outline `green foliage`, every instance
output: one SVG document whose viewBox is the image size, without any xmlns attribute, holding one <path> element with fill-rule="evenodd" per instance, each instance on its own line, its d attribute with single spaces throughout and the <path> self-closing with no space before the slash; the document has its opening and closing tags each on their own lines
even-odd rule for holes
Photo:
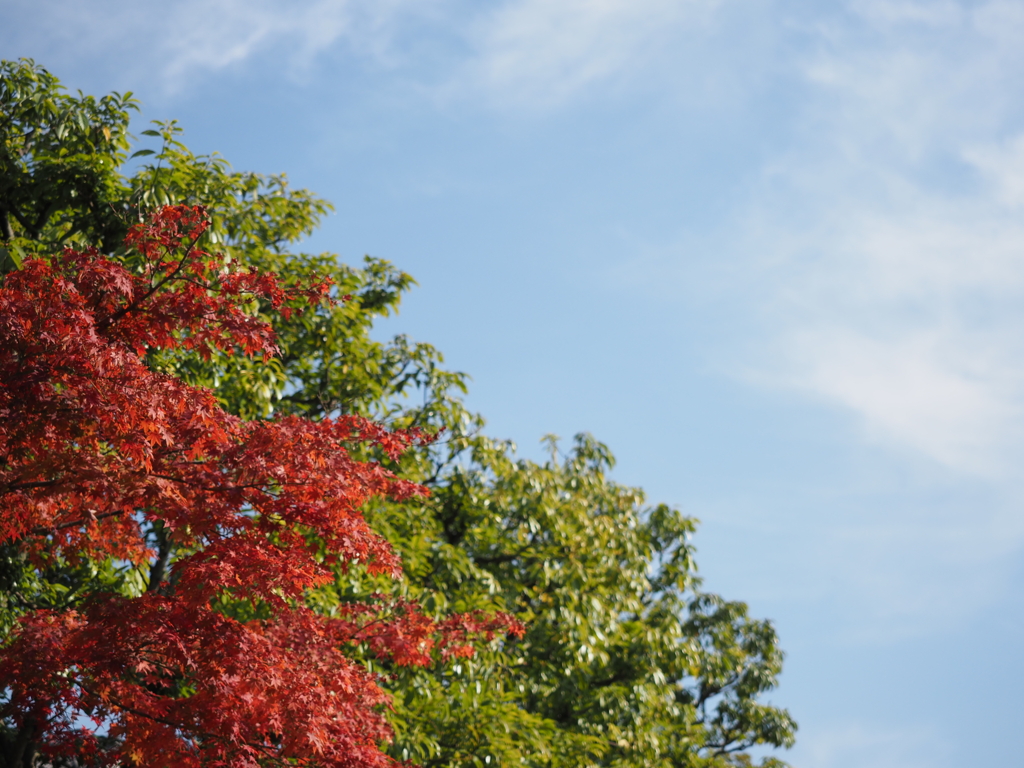
<svg viewBox="0 0 1024 768">
<path fill-rule="evenodd" d="M 373 512 L 393 541 L 402 542 L 410 594 L 443 611 L 487 607 L 514 612 L 528 627 L 524 640 L 452 670 L 437 670 L 431 680 L 402 681 L 395 755 L 413 754 L 424 765 L 474 765 L 490 757 L 490 765 L 569 766 L 723 766 L 743 764 L 746 750 L 755 745 L 791 746 L 795 725 L 786 712 L 756 702 L 756 697 L 774 686 L 783 661 L 771 623 L 749 619 L 745 605 L 699 592 L 689 540 L 696 522 L 665 506 L 645 507 L 642 492 L 615 484 L 606 477 L 614 462 L 606 446 L 582 434 L 564 457 L 550 438 L 551 459 L 543 464 L 515 459 L 510 446 L 474 436 L 466 457 L 441 469 L 432 497 L 418 513 L 398 515 L 384 508 Z"/>
<path fill-rule="evenodd" d="M 583 434 L 563 454 L 555 438 L 549 438 L 550 460 L 540 463 L 516 458 L 514 445 L 485 436 L 483 419 L 465 409 L 466 376 L 445 370 L 440 352 L 402 336 L 383 342 L 372 336 L 374 320 L 395 312 L 414 280 L 385 261 L 367 257 L 359 267 L 344 265 L 333 254 L 305 254 L 293 250 L 331 208 L 325 200 L 289 186 L 286 177 L 234 172 L 221 156 L 193 156 L 173 121 L 141 133 L 155 145 L 135 153 L 143 162 L 130 177 L 120 170 L 130 148 L 127 124 L 131 96 L 64 96 L 56 79 L 30 62 L 3 62 L 0 215 L 9 269 L 15 267 L 16 247 L 42 253 L 80 236 L 100 242 L 113 254 L 126 225 L 148 206 L 186 202 L 208 205 L 214 224 L 202 245 L 230 261 L 300 279 L 319 274 L 334 279 L 337 303 L 285 320 L 273 316 L 281 354 L 267 364 L 225 352 L 207 359 L 181 353 L 154 355 L 150 364 L 213 390 L 226 408 L 249 419 L 291 412 L 311 417 L 356 412 L 398 427 L 419 426 L 440 432 L 436 443 L 405 455 L 395 469 L 432 489 L 430 499 L 403 503 L 374 501 L 366 517 L 401 553 L 406 577 L 397 583 L 353 569 L 338 572 L 336 584 L 309 595 L 310 604 L 327 614 L 372 592 L 389 593 L 414 600 L 439 617 L 450 612 L 507 610 L 528 625 L 522 641 L 496 640 L 476 654 L 428 669 L 385 669 L 395 700 L 393 757 L 427 766 L 534 766 L 548 768 L 670 766 L 705 768 L 752 765 L 751 746 L 790 747 L 797 727 L 787 712 L 758 700 L 775 686 L 783 656 L 770 622 L 749 618 L 746 606 L 701 591 L 690 540 L 697 522 L 664 505 L 647 506 L 642 491 L 618 485 L 608 477 L 615 461 L 606 446 Z M 141 576 L 125 573 L 114 563 L 87 564 L 44 572 L 0 557 L 1 613 L 56 600 L 77 600 L 91 589 L 138 590 Z M 175 555 L 156 541 L 162 557 L 172 563 Z M 771 757 L 760 760 L 763 768 L 783 766 Z M 224 605 L 227 612 L 261 609 Z"/>
<path fill-rule="evenodd" d="M 122 179 L 118 170 L 125 160 L 129 142 L 128 129 L 129 113 L 138 106 L 130 94 L 113 93 L 99 99 L 79 93 L 78 98 L 65 94 L 57 78 L 28 60 L 0 63 L 0 237 L 5 243 L 4 259 L 0 269 L 9 269 L 21 260 L 11 257 L 29 241 L 43 242 L 49 249 L 68 243 L 84 233 L 108 250 L 119 244 L 124 232 L 119 217 L 125 212 Z"/>
</svg>

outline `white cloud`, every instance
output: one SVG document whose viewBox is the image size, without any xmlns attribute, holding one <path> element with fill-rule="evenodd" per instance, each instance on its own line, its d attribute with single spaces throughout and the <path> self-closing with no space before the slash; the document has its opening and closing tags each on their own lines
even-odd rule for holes
<svg viewBox="0 0 1024 768">
<path fill-rule="evenodd" d="M 1024 208 L 1024 133 L 1004 142 L 965 148 L 964 157 L 983 174 L 990 185 L 998 202 L 1006 207 L 1014 209 Z"/>
<path fill-rule="evenodd" d="M 136 71 L 155 74 L 170 91 L 188 89 L 191 79 L 270 56 L 286 68 L 307 67 L 324 51 L 344 49 L 373 66 L 402 70 L 414 81 L 446 97 L 480 99 L 492 104 L 555 105 L 593 84 L 638 71 L 657 52 L 677 40 L 680 29 L 704 25 L 724 0 L 510 0 L 485 6 L 458 0 L 179 0 L 126 4 L 114 0 L 99 0 L 86 4 L 72 0 L 42 0 L 36 3 L 15 0 L 21 7 L 7 10 L 8 30 L 18 28 L 22 44 L 34 36 L 33 47 L 60 41 L 65 55 L 79 59 L 84 56 L 120 57 Z M 433 73 L 423 58 L 423 50 L 445 50 L 443 72 Z"/>
<path fill-rule="evenodd" d="M 272 47 L 278 56 L 292 63 L 309 64 L 316 55 L 333 47 L 341 46 L 378 64 L 396 66 L 402 59 L 397 40 L 402 27 L 423 19 L 449 4 L 443 0 L 308 0 L 298 3 L 273 0 L 214 0 L 211 10 L 209 0 L 181 0 L 206 14 L 208 22 L 197 26 L 187 35 L 169 42 L 169 48 L 173 50 L 172 67 L 182 70 L 190 66 L 213 69 L 267 53 Z"/>
<path fill-rule="evenodd" d="M 1007 370 L 1002 361 L 959 337 L 958 333 L 935 327 L 916 332 L 907 330 L 891 334 L 888 338 L 876 338 L 842 327 L 794 332 L 787 342 L 795 370 L 791 382 L 840 402 L 863 416 L 870 438 L 883 441 L 894 439 L 913 447 L 947 465 L 982 474 L 993 474 L 1009 468 L 1001 464 L 998 449 L 1020 433 L 1021 413 L 1017 388 L 1002 379 L 1019 379 L 1021 371 L 1016 365 Z"/>
<path fill-rule="evenodd" d="M 1020 445 L 1024 432 L 1024 311 L 1024 225 L 990 199 L 951 202 L 919 189 L 907 205 L 889 199 L 890 209 L 834 195 L 825 198 L 843 212 L 807 233 L 789 252 L 791 260 L 773 254 L 776 284 L 771 312 L 779 334 L 771 348 L 777 355 L 770 369 L 776 381 L 828 398 L 862 415 L 868 434 L 875 440 L 895 440 L 954 468 L 990 475 L 1009 468 L 1007 451 Z"/>
<path fill-rule="evenodd" d="M 1019 217 L 1024 195 L 1024 140 L 1002 95 L 1024 76 L 1024 54 L 1001 44 L 979 20 L 996 12 L 989 5 L 972 13 L 948 3 L 925 6 L 879 0 L 854 6 L 861 13 L 843 27 L 826 27 L 827 44 L 806 67 L 808 94 L 799 143 L 768 170 L 748 222 L 756 236 L 743 244 L 757 254 L 772 361 L 760 369 L 770 380 L 815 394 L 860 414 L 871 438 L 908 446 L 945 465 L 969 473 L 992 474 L 1010 467 L 1024 445 L 1024 224 Z"/>
<path fill-rule="evenodd" d="M 546 104 L 559 103 L 593 83 L 637 70 L 651 55 L 678 35 L 681 26 L 703 23 L 720 3 L 716 0 L 515 0 L 478 19 L 472 28 L 471 35 L 476 54 L 468 64 L 470 81 L 493 97 L 514 103 Z"/>
<path fill-rule="evenodd" d="M 246 65 L 259 57 L 273 57 L 278 66 L 290 69 L 309 65 L 317 55 L 338 45 L 379 64 L 390 64 L 389 58 L 395 56 L 394 38 L 402 24 L 428 13 L 445 0 L 294 0 L 177 0 L 126 4 L 117 0 L 96 0 L 87 4 L 70 0 L 44 0 L 4 10 L 6 33 L 18 29 L 17 45 L 26 49 L 50 48 L 53 54 L 77 63 L 87 57 L 128 69 L 133 75 L 154 78 L 170 91 L 188 90 L 193 79 L 233 66 Z"/>
<path fill-rule="evenodd" d="M 861 0 L 850 4 L 857 14 L 875 23 L 887 26 L 923 24 L 934 27 L 946 26 L 960 22 L 964 14 L 964 9 L 953 0 L 924 2 L 905 2 L 889 0 Z"/>
<path fill-rule="evenodd" d="M 189 25 L 162 41 L 163 76 L 178 85 L 190 74 L 220 69 L 261 56 L 273 55 L 289 66 L 309 65 L 316 55 L 334 46 L 342 45 L 379 63 L 386 62 L 393 54 L 393 38 L 402 19 L 428 7 L 430 3 L 413 4 L 407 0 L 308 0 L 304 2 L 284 3 L 279 0 L 179 0 L 175 12 L 183 17 L 202 19 L 202 23 Z"/>
</svg>

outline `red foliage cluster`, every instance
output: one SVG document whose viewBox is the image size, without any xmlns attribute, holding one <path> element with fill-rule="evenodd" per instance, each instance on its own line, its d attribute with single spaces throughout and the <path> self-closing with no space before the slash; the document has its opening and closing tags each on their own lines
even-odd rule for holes
<svg viewBox="0 0 1024 768">
<path fill-rule="evenodd" d="M 139 596 L 93 595 L 77 610 L 27 613 L 0 654 L 0 676 L 11 695 L 1 714 L 36 732 L 50 753 L 86 755 L 97 748 L 95 730 L 104 730 L 121 745 L 111 758 L 127 765 L 232 765 L 385 766 L 391 762 L 378 747 L 391 736 L 384 714 L 388 700 L 374 676 L 344 654 L 356 642 L 399 664 L 428 664 L 435 649 L 444 656 L 468 654 L 470 638 L 521 630 L 511 617 L 456 616 L 438 626 L 411 606 L 353 605 L 338 619 L 316 615 L 301 603 L 307 589 L 330 581 L 332 565 L 358 562 L 377 573 L 400 575 L 400 565 L 389 544 L 367 527 L 359 507 L 374 494 L 406 499 L 427 491 L 396 477 L 377 463 L 354 461 L 345 445 L 375 443 L 394 458 L 424 435 L 390 431 L 354 416 L 312 422 L 294 417 L 246 423 L 222 410 L 212 394 L 147 368 L 144 357 L 151 350 L 228 348 L 268 357 L 276 352 L 272 329 L 244 308 L 258 298 L 287 313 L 299 302 L 326 300 L 327 283 L 286 291 L 272 275 L 229 270 L 194 245 L 208 223 L 203 209 L 176 205 L 133 228 L 126 241 L 145 265 L 136 275 L 93 250 L 67 250 L 51 260 L 31 259 L 0 288 L 0 541 L 16 545 L 39 568 L 52 561 L 111 557 L 144 565 L 152 557 L 143 530 L 156 523 L 182 554 L 174 563 L 171 579 Z M 273 620 L 238 621 L 213 609 L 214 598 L 226 593 L 272 608 Z"/>
</svg>

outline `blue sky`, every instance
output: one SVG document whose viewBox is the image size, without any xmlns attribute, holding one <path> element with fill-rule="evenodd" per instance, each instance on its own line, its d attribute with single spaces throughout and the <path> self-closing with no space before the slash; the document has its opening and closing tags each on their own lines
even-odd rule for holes
<svg viewBox="0 0 1024 768">
<path fill-rule="evenodd" d="M 356 260 L 365 252 L 391 259 L 421 283 L 385 330 L 432 342 L 474 379 L 470 404 L 484 413 L 494 435 L 511 437 L 531 456 L 542 434 L 592 431 L 620 458 L 616 477 L 701 518 L 697 553 L 707 588 L 750 603 L 753 614 L 774 618 L 789 656 L 775 702 L 789 706 L 801 724 L 798 745 L 786 758 L 800 768 L 930 768 L 1024 764 L 1013 736 L 1021 727 L 1024 542 L 1024 304 L 1024 2 L 738 0 L 376 0 L 168 0 L 161 2 L 7 0 L 0 11 L 0 48 L 5 58 L 32 56 L 76 89 L 136 91 L 147 119 L 179 118 L 195 151 L 219 151 L 239 169 L 278 172 L 334 201 L 338 209 L 308 246 Z"/>
</svg>

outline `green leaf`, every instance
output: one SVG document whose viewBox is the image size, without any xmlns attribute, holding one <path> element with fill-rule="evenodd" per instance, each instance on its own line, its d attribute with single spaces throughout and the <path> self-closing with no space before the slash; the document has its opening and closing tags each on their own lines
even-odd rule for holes
<svg viewBox="0 0 1024 768">
<path fill-rule="evenodd" d="M 16 245 L 12 244 L 10 248 L 4 247 L 0 247 L 0 263 L 9 259 L 14 265 L 14 269 L 21 269 L 22 267 L 24 254 Z"/>
</svg>

